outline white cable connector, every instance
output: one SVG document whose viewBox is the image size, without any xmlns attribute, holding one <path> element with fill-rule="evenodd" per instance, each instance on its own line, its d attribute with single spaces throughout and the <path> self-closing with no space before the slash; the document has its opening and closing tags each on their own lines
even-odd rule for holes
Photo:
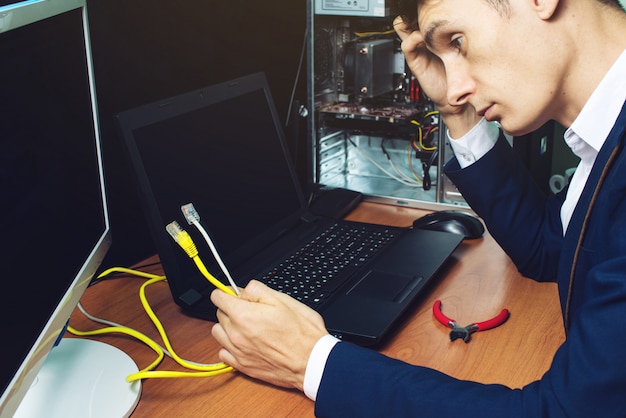
<svg viewBox="0 0 626 418">
<path fill-rule="evenodd" d="M 233 288 L 236 294 L 239 295 L 239 289 L 235 283 L 226 266 L 220 256 L 212 240 L 205 229 L 204 229 L 200 223 L 200 217 L 192 203 L 189 203 L 181 206 L 181 210 L 187 221 L 190 225 L 194 225 L 200 232 L 208 245 L 215 259 L 226 276 L 230 284 Z"/>
<path fill-rule="evenodd" d="M 191 225 L 195 222 L 200 222 L 200 217 L 198 213 L 192 203 L 188 203 L 188 204 L 181 206 L 181 210 L 188 223 Z"/>
</svg>

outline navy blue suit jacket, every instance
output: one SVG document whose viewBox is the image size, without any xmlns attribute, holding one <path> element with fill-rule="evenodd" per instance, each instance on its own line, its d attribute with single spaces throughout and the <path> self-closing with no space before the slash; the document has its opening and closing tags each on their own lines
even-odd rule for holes
<svg viewBox="0 0 626 418">
<path fill-rule="evenodd" d="M 458 380 L 431 369 L 407 364 L 345 342 L 337 344 L 331 352 L 324 372 L 315 407 L 316 415 L 322 417 L 332 416 L 385 417 L 408 416 L 439 417 L 466 415 L 481 417 L 626 417 L 626 333 L 621 322 L 626 316 L 626 154 L 623 150 L 626 124 L 626 106 L 620 115 L 598 156 L 564 238 L 560 217 L 560 208 L 565 194 L 547 196 L 539 190 L 505 139 L 501 137 L 493 149 L 477 162 L 462 170 L 454 159 L 446 166 L 446 173 L 458 187 L 470 205 L 485 221 L 491 233 L 524 275 L 537 280 L 557 281 L 566 329 L 566 340 L 556 353 L 550 368 L 543 378 L 520 389 Z"/>
</svg>

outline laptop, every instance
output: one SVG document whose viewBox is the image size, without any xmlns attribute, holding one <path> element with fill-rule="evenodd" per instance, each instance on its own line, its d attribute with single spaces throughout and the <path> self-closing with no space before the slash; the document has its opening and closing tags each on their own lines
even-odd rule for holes
<svg viewBox="0 0 626 418">
<path fill-rule="evenodd" d="M 460 235 L 434 231 L 418 230 L 344 221 L 311 213 L 288 152 L 285 136 L 264 73 L 255 73 L 125 111 L 116 116 L 137 182 L 140 199 L 174 300 L 187 314 L 214 321 L 216 310 L 208 298 L 213 287 L 198 270 L 195 264 L 171 238 L 164 227 L 175 220 L 194 238 L 201 259 L 212 274 L 224 283 L 228 283 L 202 236 L 183 217 L 181 206 L 192 203 L 200 217 L 200 223 L 207 232 L 236 283 L 243 288 L 251 278 L 267 282 L 263 277 L 272 276 L 269 286 L 287 293 L 313 306 L 323 317 L 329 332 L 340 338 L 362 345 L 377 344 L 438 273 L 462 240 Z M 304 280 L 309 268 L 294 260 L 284 262 L 306 246 L 316 246 L 322 242 L 330 242 L 335 246 L 326 256 L 338 259 L 342 277 L 338 285 L 322 284 L 322 296 L 312 296 L 305 300 L 318 284 L 302 283 L 299 290 L 287 290 L 285 282 Z M 336 236 L 346 229 L 364 232 L 373 230 L 380 239 L 365 244 L 353 245 Z M 330 229 L 334 235 L 316 239 L 319 234 Z M 288 268 L 288 272 L 276 273 L 280 264 Z M 386 242 L 385 248 L 377 248 L 378 241 Z"/>
</svg>

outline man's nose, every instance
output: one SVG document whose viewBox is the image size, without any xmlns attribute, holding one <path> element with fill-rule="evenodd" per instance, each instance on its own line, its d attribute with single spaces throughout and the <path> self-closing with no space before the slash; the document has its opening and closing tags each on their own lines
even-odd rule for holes
<svg viewBox="0 0 626 418">
<path fill-rule="evenodd" d="M 447 98 L 450 105 L 458 106 L 466 104 L 475 90 L 475 81 L 469 76 L 468 72 L 461 68 L 450 68 L 446 67 L 447 83 Z"/>
</svg>

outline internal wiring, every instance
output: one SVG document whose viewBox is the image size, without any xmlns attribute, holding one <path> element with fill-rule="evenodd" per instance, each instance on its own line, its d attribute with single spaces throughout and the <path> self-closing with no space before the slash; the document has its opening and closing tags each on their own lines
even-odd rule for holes
<svg viewBox="0 0 626 418">
<path fill-rule="evenodd" d="M 426 125 L 426 119 L 438 117 L 440 111 L 436 110 L 432 110 L 434 111 L 427 112 L 422 118 L 423 123 L 416 120 L 409 121 L 413 124 L 417 126 L 417 132 L 416 136 L 417 142 L 416 144 L 415 138 L 412 142 L 413 146 L 416 151 L 434 151 L 438 149 L 437 145 L 433 146 L 426 146 L 423 141 L 439 129 L 437 125 L 432 123 Z M 425 124 L 426 126 L 426 133 L 423 132 L 424 128 L 423 127 Z"/>
<path fill-rule="evenodd" d="M 352 144 L 355 149 L 360 155 L 368 160 L 375 166 L 388 176 L 393 179 L 403 184 L 410 186 L 418 186 L 419 184 L 418 182 L 411 179 L 411 181 L 404 179 L 406 178 L 396 176 L 396 175 L 390 172 L 379 164 L 376 160 L 367 153 L 365 151 L 361 150 L 359 146 L 350 138 L 347 140 Z M 391 164 L 394 169 L 395 167 Z M 390 159 L 387 160 L 390 161 Z"/>
<path fill-rule="evenodd" d="M 424 138 L 428 136 L 431 132 L 434 132 L 430 126 L 425 136 L 424 134 L 422 124 L 414 120 L 410 122 L 418 127 L 416 138 L 417 137 L 418 146 L 413 147 L 418 151 L 422 150 L 425 151 L 433 151 L 437 149 L 437 146 L 427 147 L 424 143 Z M 415 140 L 413 142 L 415 145 Z"/>
<path fill-rule="evenodd" d="M 428 138 L 433 133 L 438 131 L 440 127 L 431 125 L 429 126 L 428 126 L 424 135 L 420 143 L 420 144 L 424 150 L 429 151 L 433 151 L 437 150 L 438 146 L 426 147 L 423 142 L 424 138 Z"/>
<path fill-rule="evenodd" d="M 422 183 L 422 179 L 418 176 L 412 177 L 407 174 L 398 168 L 385 148 L 385 143 L 386 139 L 383 138 L 381 141 L 381 149 L 383 153 L 386 157 L 390 165 L 396 173 L 399 176 L 404 179 L 408 182 L 412 183 L 417 181 L 416 185 L 420 185 Z"/>
<path fill-rule="evenodd" d="M 395 34 L 395 30 L 394 29 L 390 29 L 390 30 L 383 31 L 363 32 L 355 32 L 354 34 L 358 37 L 366 37 L 376 35 L 388 35 Z"/>
<path fill-rule="evenodd" d="M 413 148 L 411 144 L 408 144 L 407 149 L 407 165 L 410 171 L 417 181 L 423 182 L 423 178 L 420 177 L 415 171 L 412 164 L 413 158 L 412 152 Z"/>
<path fill-rule="evenodd" d="M 433 116 L 437 116 L 439 115 L 439 111 L 437 110 L 432 110 L 434 111 L 427 112 L 423 117 L 423 119 L 429 118 L 429 117 Z"/>
</svg>

